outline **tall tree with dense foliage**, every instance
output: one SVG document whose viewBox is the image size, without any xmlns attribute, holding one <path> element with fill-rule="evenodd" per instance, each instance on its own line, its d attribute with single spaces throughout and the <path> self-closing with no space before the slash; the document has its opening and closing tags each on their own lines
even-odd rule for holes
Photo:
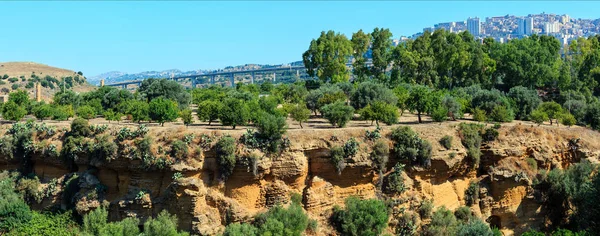
<svg viewBox="0 0 600 236">
<path fill-rule="evenodd" d="M 180 111 L 179 116 L 182 120 L 185 126 L 188 126 L 193 123 L 193 119 L 192 112 L 190 109 L 185 109 Z"/>
<path fill-rule="evenodd" d="M 373 66 L 369 69 L 371 69 L 371 73 L 375 79 L 382 83 L 387 83 L 386 70 L 391 60 L 392 52 L 392 34 L 389 29 L 379 28 L 375 28 L 371 34 L 372 39 L 372 43 L 371 47 Z"/>
<path fill-rule="evenodd" d="M 152 120 L 156 121 L 163 126 L 165 122 L 171 122 L 175 120 L 178 116 L 178 109 L 177 104 L 173 101 L 159 97 L 151 101 L 149 105 L 149 115 Z"/>
<path fill-rule="evenodd" d="M 367 67 L 366 62 L 367 61 L 366 54 L 368 50 L 371 43 L 371 38 L 369 34 L 364 33 L 361 28 L 357 33 L 353 33 L 351 41 L 352 42 L 353 54 L 352 54 L 354 59 L 353 66 L 353 73 L 355 76 L 357 81 L 363 81 L 367 80 L 370 74 L 369 68 Z"/>
<path fill-rule="evenodd" d="M 348 81 L 349 77 L 349 73 L 346 64 L 348 62 L 348 58 L 352 55 L 352 43 L 345 35 L 331 31 L 325 32 L 323 31 L 318 39 L 313 39 L 310 44 L 308 50 L 303 53 L 303 61 L 309 76 L 316 76 L 322 81 L 334 83 Z"/>
</svg>

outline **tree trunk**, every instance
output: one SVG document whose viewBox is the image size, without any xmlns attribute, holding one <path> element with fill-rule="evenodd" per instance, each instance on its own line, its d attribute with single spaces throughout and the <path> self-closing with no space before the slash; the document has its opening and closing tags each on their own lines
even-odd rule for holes
<svg viewBox="0 0 600 236">
<path fill-rule="evenodd" d="M 302 129 L 303 129 L 302 122 L 299 122 L 299 124 L 301 128 Z"/>
<path fill-rule="evenodd" d="M 422 123 L 421 114 L 420 112 L 417 113 L 418 117 L 418 123 Z"/>
<path fill-rule="evenodd" d="M 236 128 L 236 125 L 232 125 L 232 127 L 235 131 Z"/>
</svg>

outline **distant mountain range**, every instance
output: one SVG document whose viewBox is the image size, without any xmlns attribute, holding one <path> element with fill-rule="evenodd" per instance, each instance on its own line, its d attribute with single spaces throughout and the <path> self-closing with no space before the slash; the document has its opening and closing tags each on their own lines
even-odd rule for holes
<svg viewBox="0 0 600 236">
<path fill-rule="evenodd" d="M 148 71 L 137 73 L 129 74 L 124 72 L 114 71 L 103 73 L 99 75 L 88 77 L 87 80 L 90 83 L 94 85 L 99 85 L 101 80 L 104 79 L 105 80 L 105 84 L 109 84 L 118 82 L 136 80 L 141 80 L 151 78 L 168 78 L 174 76 L 182 76 L 199 74 L 208 73 L 214 70 L 207 70 L 183 71 L 176 69 L 169 69 L 171 70 L 155 71 Z M 272 65 L 250 64 L 244 64 L 246 65 L 233 66 L 229 66 L 222 69 L 218 69 L 217 71 L 234 71 L 266 68 L 280 66 L 282 65 Z M 290 65 L 294 66 L 303 64 L 302 61 L 298 61 L 290 63 L 283 65 Z"/>
</svg>

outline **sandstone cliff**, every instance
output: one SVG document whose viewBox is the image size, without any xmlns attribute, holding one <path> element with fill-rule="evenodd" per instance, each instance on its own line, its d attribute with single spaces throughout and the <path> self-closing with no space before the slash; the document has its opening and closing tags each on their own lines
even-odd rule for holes
<svg viewBox="0 0 600 236">
<path fill-rule="evenodd" d="M 432 199 L 435 207 L 444 206 L 451 210 L 466 205 L 465 192 L 471 182 L 480 182 L 479 200 L 470 206 L 476 215 L 509 235 L 521 233 L 529 228 L 543 226 L 544 212 L 539 201 L 535 199 L 533 183 L 539 171 L 565 167 L 584 158 L 596 163 L 600 152 L 597 132 L 578 127 L 574 128 L 524 125 L 518 123 L 501 126 L 499 138 L 482 146 L 481 164 L 476 168 L 470 168 L 465 157 L 467 150 L 461 145 L 456 121 L 440 124 L 410 125 L 421 137 L 430 141 L 433 147 L 432 168 L 406 167 L 405 177 L 407 189 L 400 197 L 380 192 L 380 176 L 369 156 L 372 143 L 364 138 L 366 131 L 375 127 L 361 128 L 307 130 L 290 130 L 286 135 L 290 141 L 290 147 L 279 154 L 267 154 L 238 145 L 236 155 L 240 159 L 252 154 L 260 157 L 255 166 L 239 160 L 232 176 L 226 182 L 220 181 L 214 144 L 218 138 L 224 135 L 240 136 L 244 131 L 225 131 L 170 129 L 151 129 L 149 135 L 155 138 L 154 152 L 168 148 L 172 140 L 189 138 L 188 156 L 161 169 L 144 167 L 143 160 L 127 157 L 133 143 L 120 144 L 119 158 L 108 161 L 96 161 L 87 153 L 81 153 L 69 169 L 60 158 L 36 151 L 31 160 L 34 171 L 46 185 L 53 183 L 60 187 L 33 208 L 41 209 L 50 206 L 67 207 L 72 203 L 76 210 L 83 213 L 101 205 L 109 206 L 111 219 L 116 220 L 135 215 L 143 220 L 165 209 L 178 215 L 180 228 L 201 235 L 215 235 L 221 233 L 227 223 L 248 221 L 254 215 L 276 204 L 288 204 L 291 192 L 302 194 L 304 207 L 310 217 L 320 222 L 318 235 L 335 235 L 335 231 L 326 223 L 334 205 L 344 205 L 344 199 L 350 196 L 365 198 L 384 198 L 398 203 L 396 207 L 415 212 L 423 199 Z M 339 176 L 330 160 L 329 150 L 332 146 L 341 145 L 352 137 L 360 142 L 359 153 L 347 162 L 347 166 Z M 20 168 L 18 160 L 0 156 L 0 170 Z M 445 135 L 454 136 L 452 146 L 448 151 L 437 142 Z M 48 140 L 60 150 L 60 132 Z M 392 127 L 383 127 L 382 137 L 385 141 Z M 397 219 L 391 216 L 389 232 L 393 232 Z M 397 161 L 391 157 L 386 169 L 390 170 Z"/>
</svg>

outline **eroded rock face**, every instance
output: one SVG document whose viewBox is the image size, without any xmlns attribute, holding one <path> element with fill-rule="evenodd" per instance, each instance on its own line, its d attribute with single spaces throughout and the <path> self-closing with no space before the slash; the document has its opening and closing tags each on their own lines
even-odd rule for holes
<svg viewBox="0 0 600 236">
<path fill-rule="evenodd" d="M 238 150 L 239 158 L 253 152 L 261 157 L 255 167 L 238 163 L 232 175 L 225 181 L 220 180 L 214 149 L 208 148 L 200 154 L 161 170 L 146 170 L 142 168 L 140 160 L 121 159 L 100 163 L 87 161 L 84 156 L 76 163 L 79 179 L 77 192 L 72 195 L 73 203 L 82 214 L 104 204 L 109 205 L 111 221 L 133 216 L 143 220 L 165 210 L 178 215 L 180 228 L 201 235 L 216 235 L 222 232 L 225 225 L 234 222 L 248 222 L 255 215 L 274 205 L 290 203 L 290 193 L 298 193 L 302 195 L 304 207 L 311 217 L 325 224 L 335 205 L 343 206 L 346 197 L 374 198 L 381 195 L 379 170 L 375 170 L 369 156 L 372 142 L 363 139 L 365 129 L 352 129 L 308 131 L 296 130 L 287 132 L 293 146 L 278 155 L 268 155 L 252 150 Z M 433 153 L 431 168 L 407 167 L 404 174 L 407 191 L 401 195 L 391 195 L 407 206 L 417 207 L 423 199 L 432 199 L 435 207 L 444 206 L 451 210 L 465 205 L 465 192 L 471 182 L 480 182 L 479 199 L 470 207 L 475 215 L 500 228 L 506 234 L 520 233 L 531 227 L 542 225 L 544 211 L 533 197 L 532 181 L 536 172 L 528 163 L 534 161 L 539 169 L 563 168 L 584 157 L 596 162 L 600 150 L 594 142 L 585 140 L 600 137 L 597 133 L 575 128 L 570 130 L 551 127 L 503 127 L 498 141 L 486 143 L 482 148 L 481 164 L 474 169 L 466 158 L 466 149 L 461 145 L 455 126 L 414 126 L 414 130 L 432 143 Z M 347 166 L 339 175 L 331 161 L 329 151 L 332 146 L 340 146 L 352 136 L 360 142 L 359 151 L 355 156 L 346 160 Z M 54 159 L 35 157 L 33 168 L 39 177 L 46 180 L 57 178 L 64 181 L 72 172 Z M 54 194 L 52 200 L 45 200 L 34 208 L 40 209 L 55 204 L 66 206 L 61 194 Z M 444 135 L 454 136 L 453 148 L 446 150 L 437 141 Z M 17 162 L 0 158 L 0 169 L 15 169 L 19 166 Z M 387 176 L 397 161 L 392 155 L 386 169 L 382 173 Z M 576 149 L 569 146 L 569 140 L 577 136 L 583 136 Z M 326 225 L 321 234 L 331 233 Z M 174 173 L 181 173 L 182 178 L 174 179 Z M 383 130 L 384 137 L 390 132 L 388 127 Z M 98 190 L 98 186 L 102 186 L 96 197 L 92 192 Z"/>
</svg>

